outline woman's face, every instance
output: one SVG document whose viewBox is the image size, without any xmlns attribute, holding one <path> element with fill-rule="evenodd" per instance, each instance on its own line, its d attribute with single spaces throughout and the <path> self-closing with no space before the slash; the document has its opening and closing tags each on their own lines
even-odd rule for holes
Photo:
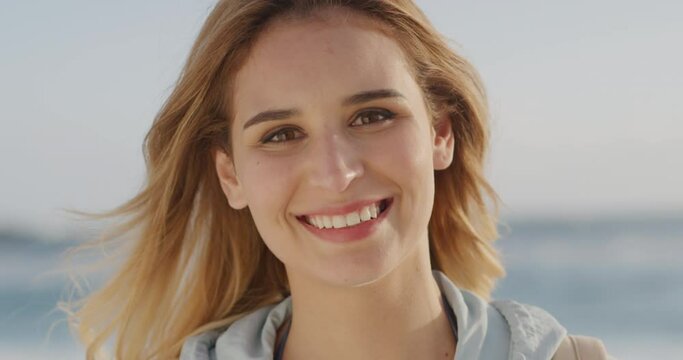
<svg viewBox="0 0 683 360">
<path fill-rule="evenodd" d="M 274 23 L 259 38 L 250 56 L 235 78 L 233 105 L 234 120 L 231 125 L 232 159 L 220 152 L 216 153 L 216 164 L 222 187 L 232 207 L 239 209 L 247 206 L 266 245 L 285 265 L 289 276 L 304 276 L 337 285 L 356 286 L 372 282 L 408 260 L 420 249 L 428 252 L 427 229 L 434 199 L 434 170 L 446 168 L 452 159 L 453 140 L 449 121 L 445 121 L 434 131 L 420 89 L 413 78 L 398 43 L 372 27 L 369 20 L 351 14 L 342 20 L 307 20 Z M 375 204 L 381 210 L 374 219 Z M 333 229 L 319 229 L 327 223 Z"/>
</svg>

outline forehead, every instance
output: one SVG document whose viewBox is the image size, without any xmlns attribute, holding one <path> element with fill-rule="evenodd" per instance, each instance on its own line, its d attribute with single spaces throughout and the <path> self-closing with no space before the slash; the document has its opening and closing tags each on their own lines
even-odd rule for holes
<svg viewBox="0 0 683 360">
<path fill-rule="evenodd" d="M 264 110 L 263 106 L 269 107 L 288 106 L 305 106 L 304 102 L 315 100 L 318 104 L 327 101 L 336 101 L 352 93 L 381 88 L 404 88 L 412 79 L 402 51 L 398 43 L 386 31 L 370 20 L 354 14 L 344 14 L 344 16 L 293 20 L 280 20 L 270 25 L 258 39 L 244 65 L 236 75 L 233 101 L 237 119 L 241 112 Z"/>
</svg>

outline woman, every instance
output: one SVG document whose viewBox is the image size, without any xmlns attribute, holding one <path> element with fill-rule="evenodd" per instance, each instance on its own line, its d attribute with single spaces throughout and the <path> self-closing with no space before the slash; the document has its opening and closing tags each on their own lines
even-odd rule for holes
<svg viewBox="0 0 683 360">
<path fill-rule="evenodd" d="M 486 203 L 496 198 L 481 171 L 488 142 L 485 95 L 474 68 L 451 51 L 411 0 L 289 0 L 220 0 L 205 23 L 175 89 L 156 119 L 145 141 L 149 177 L 145 189 L 132 200 L 107 215 L 131 215 L 119 232 L 135 231 L 137 241 L 121 270 L 102 290 L 87 298 L 74 317 L 91 358 L 113 337 L 116 358 L 247 359 L 550 359 L 561 346 L 567 331 L 543 310 L 510 301 L 487 303 L 496 280 L 505 274 L 492 243 L 496 237 L 495 220 Z"/>
</svg>

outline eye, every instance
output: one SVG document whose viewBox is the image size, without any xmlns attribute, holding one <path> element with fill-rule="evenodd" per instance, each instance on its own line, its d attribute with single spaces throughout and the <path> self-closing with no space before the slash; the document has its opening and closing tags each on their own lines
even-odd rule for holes
<svg viewBox="0 0 683 360">
<path fill-rule="evenodd" d="M 393 119 L 396 115 L 392 112 L 384 109 L 373 109 L 369 110 L 366 110 L 358 113 L 350 125 L 354 126 L 358 126 L 381 122 Z"/>
<path fill-rule="evenodd" d="M 286 128 L 281 128 L 274 131 L 270 133 L 263 137 L 260 141 L 261 144 L 273 144 L 284 143 L 289 141 L 296 140 L 302 136 L 297 136 L 297 132 L 300 132 L 296 128 L 288 127 L 284 127 Z"/>
</svg>

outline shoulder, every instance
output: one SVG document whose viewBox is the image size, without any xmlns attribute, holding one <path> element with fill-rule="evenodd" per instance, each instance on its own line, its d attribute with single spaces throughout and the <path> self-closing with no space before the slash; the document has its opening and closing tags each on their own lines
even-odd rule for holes
<svg viewBox="0 0 683 360">
<path fill-rule="evenodd" d="M 184 343 L 181 351 L 180 360 L 248 359 L 272 359 L 273 347 L 277 330 L 291 312 L 291 298 L 288 297 L 281 302 L 260 308 L 239 319 L 226 328 L 208 331 L 189 338 Z"/>
<path fill-rule="evenodd" d="M 489 302 L 473 293 L 459 288 L 444 274 L 435 270 L 434 276 L 456 313 L 459 334 L 457 355 L 461 358 L 489 358 L 524 359 L 528 360 L 537 359 L 550 359 L 562 342 L 567 333 L 566 329 L 550 314 L 542 308 L 512 300 L 498 300 Z"/>
<path fill-rule="evenodd" d="M 512 300 L 497 300 L 490 303 L 505 319 L 510 329 L 510 352 L 514 359 L 518 358 L 522 359 L 551 358 L 566 336 L 567 332 L 557 319 L 545 310 L 536 306 L 522 303 Z"/>
<path fill-rule="evenodd" d="M 487 302 L 469 291 L 457 289 L 450 281 L 440 285 L 450 287 L 450 292 L 456 303 L 464 309 L 460 311 L 462 317 L 465 335 L 471 338 L 460 339 L 458 344 L 467 354 L 459 358 L 514 359 L 530 360 L 539 359 L 568 360 L 582 359 L 589 360 L 608 360 L 613 358 L 609 356 L 602 341 L 597 338 L 580 335 L 568 335 L 567 331 L 553 315 L 539 307 L 510 300 L 498 300 Z M 481 339 L 473 343 L 472 339 Z M 458 325 L 462 323 L 459 318 Z"/>
</svg>

